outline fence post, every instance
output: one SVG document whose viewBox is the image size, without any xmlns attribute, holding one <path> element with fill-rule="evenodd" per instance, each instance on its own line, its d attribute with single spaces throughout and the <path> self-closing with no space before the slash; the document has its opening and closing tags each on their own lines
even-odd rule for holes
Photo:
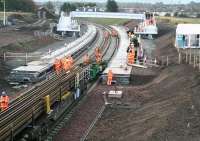
<svg viewBox="0 0 200 141">
<path fill-rule="evenodd" d="M 196 58 L 195 53 L 193 59 L 194 57 L 194 62 L 193 60 L 194 63 L 193 65 L 195 69 L 196 65 L 195 62 L 196 64 Z"/>
<path fill-rule="evenodd" d="M 4 61 L 6 61 L 6 53 L 4 51 L 3 56 Z"/>
<path fill-rule="evenodd" d="M 161 56 L 161 65 L 164 66 L 164 58 L 163 60 L 164 56 Z"/>
<path fill-rule="evenodd" d="M 196 67 L 198 67 L 198 54 L 197 54 L 195 60 L 196 58 L 195 63 L 196 61 Z"/>
<path fill-rule="evenodd" d="M 191 64 L 192 57 L 191 48 L 190 49 L 190 55 L 189 64 Z"/>
<path fill-rule="evenodd" d="M 25 60 L 25 65 L 27 65 L 28 61 L 28 55 L 26 51 Z"/>
<path fill-rule="evenodd" d="M 188 61 L 188 50 L 186 50 L 186 65 Z"/>
<path fill-rule="evenodd" d="M 179 64 L 181 64 L 181 53 L 179 51 Z"/>
<path fill-rule="evenodd" d="M 199 71 L 200 69 L 200 49 L 199 51 Z"/>
<path fill-rule="evenodd" d="M 167 55 L 167 67 L 169 64 L 169 59 Z"/>
</svg>

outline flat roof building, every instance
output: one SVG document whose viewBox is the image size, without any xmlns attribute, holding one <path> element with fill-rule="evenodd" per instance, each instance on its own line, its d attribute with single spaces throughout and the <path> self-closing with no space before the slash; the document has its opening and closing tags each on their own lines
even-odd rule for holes
<svg viewBox="0 0 200 141">
<path fill-rule="evenodd" d="M 180 48 L 200 48 L 200 42 L 199 38 L 200 32 L 200 24 L 178 24 L 177 27 L 176 32 L 176 36 L 175 47 Z"/>
</svg>

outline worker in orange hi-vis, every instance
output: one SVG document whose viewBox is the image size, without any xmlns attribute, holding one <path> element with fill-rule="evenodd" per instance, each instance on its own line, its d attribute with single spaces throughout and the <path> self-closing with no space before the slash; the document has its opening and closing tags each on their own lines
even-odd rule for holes
<svg viewBox="0 0 200 141">
<path fill-rule="evenodd" d="M 108 70 L 107 81 L 107 85 L 111 85 L 113 77 L 113 75 L 112 70 Z"/>
<path fill-rule="evenodd" d="M 85 54 L 83 58 L 83 63 L 84 65 L 88 65 L 89 63 L 89 55 L 87 54 Z"/>
<path fill-rule="evenodd" d="M 96 62 L 98 65 L 101 61 L 101 53 L 99 48 L 97 48 L 99 47 L 95 48 L 95 54 Z"/>
<path fill-rule="evenodd" d="M 135 49 L 131 49 L 128 53 L 128 63 L 130 64 L 134 64 L 135 55 L 134 50 Z"/>
<path fill-rule="evenodd" d="M 62 63 L 61 60 L 56 58 L 54 64 L 54 68 L 57 74 L 59 74 L 59 72 L 60 72 L 62 67 Z"/>
<path fill-rule="evenodd" d="M 95 56 L 97 56 L 100 52 L 100 50 L 97 46 L 95 49 Z"/>
<path fill-rule="evenodd" d="M 69 71 L 72 67 L 73 66 L 73 62 L 74 62 L 72 57 L 70 56 L 66 57 L 62 59 L 62 64 L 63 68 L 65 71 Z"/>
<path fill-rule="evenodd" d="M 64 57 L 62 60 L 62 66 L 64 70 L 64 71 L 68 71 L 69 69 L 69 63 L 68 65 L 69 59 Z"/>
<path fill-rule="evenodd" d="M 0 97 L 0 108 L 2 111 L 7 109 L 9 104 L 9 98 L 6 94 L 5 91 L 3 91 L 1 96 Z"/>
<path fill-rule="evenodd" d="M 98 53 L 96 56 L 96 63 L 99 64 L 101 63 L 101 53 Z"/>
</svg>

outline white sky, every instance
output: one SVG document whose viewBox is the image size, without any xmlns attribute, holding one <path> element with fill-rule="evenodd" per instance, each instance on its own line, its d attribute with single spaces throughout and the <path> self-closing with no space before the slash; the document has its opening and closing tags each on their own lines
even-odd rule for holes
<svg viewBox="0 0 200 141">
<path fill-rule="evenodd" d="M 115 0 L 118 2 L 139 2 L 143 3 L 147 2 L 150 3 L 148 2 L 154 3 L 158 2 L 169 3 L 181 3 L 181 4 L 185 3 L 189 3 L 190 1 L 199 2 L 200 2 L 200 0 L 139 0 L 141 1 L 135 0 Z M 74 2 L 105 2 L 108 0 L 33 0 L 37 2 L 43 2 L 52 1 L 56 2 L 54 1 L 67 2 L 71 1 Z"/>
</svg>

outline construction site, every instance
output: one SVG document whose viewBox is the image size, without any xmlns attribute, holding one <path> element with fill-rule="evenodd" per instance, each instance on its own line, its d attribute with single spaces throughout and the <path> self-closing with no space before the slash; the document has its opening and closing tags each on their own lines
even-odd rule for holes
<svg viewBox="0 0 200 141">
<path fill-rule="evenodd" d="M 0 141 L 199 141 L 200 137 L 200 104 L 199 87 L 200 80 L 199 76 L 200 68 L 200 24 L 196 23 L 195 18 L 182 19 L 184 23 L 178 19 L 160 17 L 149 11 L 135 12 L 112 12 L 98 11 L 98 5 L 92 10 L 84 7 L 69 12 L 62 9 L 58 15 L 44 7 L 39 7 L 34 13 L 10 12 L 3 14 L 3 24 L 0 29 Z"/>
</svg>

